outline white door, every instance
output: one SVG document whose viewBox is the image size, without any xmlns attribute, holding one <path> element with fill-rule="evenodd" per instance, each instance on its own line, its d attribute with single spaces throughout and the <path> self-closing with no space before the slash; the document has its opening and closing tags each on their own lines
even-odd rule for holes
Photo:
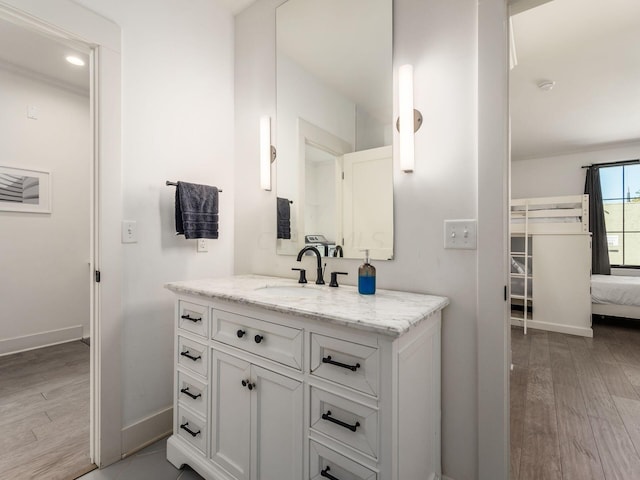
<svg viewBox="0 0 640 480">
<path fill-rule="evenodd" d="M 343 155 L 344 180 L 343 185 L 343 216 L 344 256 L 351 258 L 362 256 L 360 250 L 369 249 L 372 259 L 391 259 L 393 255 L 393 167 L 391 146 L 387 146 Z"/>
<path fill-rule="evenodd" d="M 218 352 L 213 349 L 212 360 L 212 447 L 211 456 L 213 460 L 231 473 L 237 480 L 250 480 L 250 430 L 251 426 L 250 411 L 252 390 L 248 389 L 250 377 L 250 364 L 235 357 Z"/>
<path fill-rule="evenodd" d="M 303 453 L 303 388 L 301 382 L 253 365 L 251 369 L 251 377 L 256 386 L 252 393 L 251 406 L 252 428 L 252 480 L 299 480 L 303 478 L 303 469 L 302 465 Z"/>
</svg>

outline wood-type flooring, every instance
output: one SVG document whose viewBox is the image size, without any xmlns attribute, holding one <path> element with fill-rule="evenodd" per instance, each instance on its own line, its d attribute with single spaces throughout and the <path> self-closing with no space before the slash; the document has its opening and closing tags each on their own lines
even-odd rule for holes
<svg viewBox="0 0 640 480">
<path fill-rule="evenodd" d="M 94 468 L 89 459 L 89 346 L 81 341 L 77 341 L 6 356 L 0 358 L 0 479 L 14 480 L 31 479 L 61 480 L 72 479 Z"/>
<path fill-rule="evenodd" d="M 512 327 L 512 360 L 514 367 L 510 376 L 511 480 L 640 480 L 640 321 L 605 319 L 593 323 L 594 338 L 588 338 L 530 329 L 525 337 L 521 328 Z"/>
</svg>

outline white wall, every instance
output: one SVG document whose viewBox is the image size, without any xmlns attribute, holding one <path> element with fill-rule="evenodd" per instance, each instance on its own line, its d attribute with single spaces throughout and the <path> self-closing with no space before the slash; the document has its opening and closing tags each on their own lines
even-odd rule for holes
<svg viewBox="0 0 640 480">
<path fill-rule="evenodd" d="M 0 270 L 3 279 L 0 291 L 0 340 L 5 342 L 0 354 L 10 352 L 16 344 L 8 339 L 41 334 L 46 332 L 79 326 L 83 327 L 72 333 L 89 337 L 89 191 L 91 154 L 89 104 L 89 97 L 13 71 L 0 68 L 0 129 L 2 136 L 0 143 L 0 165 L 50 171 L 52 175 L 52 214 L 12 212 L 0 212 Z M 21 342 L 22 348 L 42 346 L 54 340 L 44 334 Z M 27 119 L 27 106 L 37 106 L 38 119 Z"/>
<path fill-rule="evenodd" d="M 511 189 L 513 198 L 542 197 L 547 196 L 574 195 L 584 193 L 584 186 L 586 169 L 580 168 L 584 165 L 634 159 L 640 158 L 640 142 L 636 142 L 599 149 L 540 158 L 512 161 L 511 166 L 512 172 Z"/>
<path fill-rule="evenodd" d="M 445 475 L 457 480 L 476 479 L 478 474 L 477 331 L 477 256 L 475 251 L 444 250 L 443 245 L 443 220 L 450 218 L 476 218 L 477 211 L 477 0 L 426 1 L 396 0 L 394 4 L 394 66 L 413 63 L 415 80 L 415 103 L 426 119 L 416 138 L 416 165 L 414 174 L 402 174 L 396 161 L 394 165 L 395 203 L 395 257 L 393 261 L 376 263 L 378 287 L 450 296 L 451 304 L 443 313 L 443 382 L 442 413 L 443 469 Z M 275 116 L 275 8 L 281 0 L 260 0 L 236 17 L 236 161 L 241 175 L 236 175 L 236 212 L 235 273 L 259 273 L 293 277 L 290 268 L 296 264 L 295 258 L 275 255 L 275 192 L 260 191 L 258 167 L 258 122 L 261 115 Z M 351 273 L 343 282 L 354 285 L 359 260 L 328 259 L 327 271 L 342 269 Z M 501 288 L 496 287 L 496 301 L 501 301 Z"/>
<path fill-rule="evenodd" d="M 155 413 L 172 405 L 173 297 L 162 285 L 169 281 L 231 275 L 233 271 L 234 214 L 233 105 L 233 17 L 215 2 L 204 0 L 181 1 L 177 0 L 77 0 L 83 5 L 114 21 L 122 28 L 123 219 L 137 220 L 139 243 L 124 245 L 123 292 L 123 424 L 126 428 Z M 220 239 L 209 241 L 209 253 L 196 253 L 196 243 L 174 235 L 174 188 L 165 186 L 165 180 L 181 180 L 215 185 L 224 190 L 220 197 Z"/>
</svg>

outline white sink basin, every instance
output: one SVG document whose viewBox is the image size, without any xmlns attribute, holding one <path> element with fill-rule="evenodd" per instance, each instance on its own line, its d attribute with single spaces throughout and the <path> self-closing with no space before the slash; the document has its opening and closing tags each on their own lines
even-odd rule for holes
<svg viewBox="0 0 640 480">
<path fill-rule="evenodd" d="M 315 297 L 323 294 L 323 289 L 309 286 L 305 284 L 301 284 L 298 286 L 276 286 L 278 285 L 271 286 L 267 286 L 256 289 L 255 292 L 261 295 L 273 297 Z"/>
</svg>

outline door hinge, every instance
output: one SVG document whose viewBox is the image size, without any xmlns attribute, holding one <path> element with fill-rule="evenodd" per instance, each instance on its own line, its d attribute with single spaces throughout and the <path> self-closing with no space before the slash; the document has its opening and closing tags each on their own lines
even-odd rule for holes
<svg viewBox="0 0 640 480">
<path fill-rule="evenodd" d="M 344 177 L 344 172 L 343 171 L 341 177 L 342 175 L 342 180 L 344 180 L 345 176 Z"/>
<path fill-rule="evenodd" d="M 96 270 L 95 273 L 95 279 L 96 283 L 100 283 L 101 281 L 101 272 L 98 270 Z"/>
<path fill-rule="evenodd" d="M 508 298 L 507 299 L 508 295 L 508 289 L 506 285 L 504 287 L 504 301 L 506 302 Z"/>
</svg>

